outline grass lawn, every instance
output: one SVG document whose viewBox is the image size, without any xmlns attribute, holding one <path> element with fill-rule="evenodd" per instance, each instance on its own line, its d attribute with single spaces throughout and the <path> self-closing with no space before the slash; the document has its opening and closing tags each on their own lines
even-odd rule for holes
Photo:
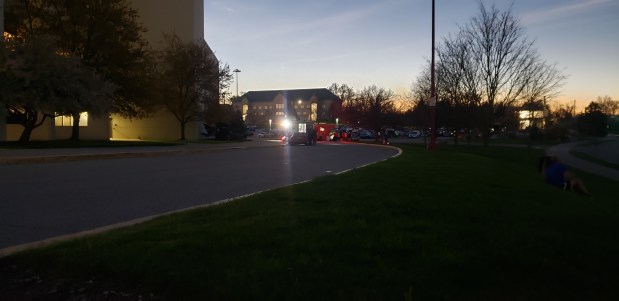
<svg viewBox="0 0 619 301">
<path fill-rule="evenodd" d="M 579 173 L 592 192 L 589 198 L 546 186 L 535 168 L 542 151 L 494 147 L 487 152 L 478 147 L 442 147 L 434 153 L 417 146 L 403 145 L 404 154 L 397 158 L 340 175 L 325 176 L 307 183 L 270 191 L 222 205 L 161 218 L 139 225 L 92 237 L 27 252 L 0 259 L 0 276 L 5 277 L 14 269 L 37 271 L 44 282 L 81 283 L 93 280 L 101 286 L 136 292 L 152 293 L 164 300 L 614 300 L 619 297 L 619 211 L 615 182 L 589 174 Z M 36 281 L 22 282 L 16 280 L 0 283 L 0 295 L 14 296 L 28 287 L 37 286 Z"/>
</svg>

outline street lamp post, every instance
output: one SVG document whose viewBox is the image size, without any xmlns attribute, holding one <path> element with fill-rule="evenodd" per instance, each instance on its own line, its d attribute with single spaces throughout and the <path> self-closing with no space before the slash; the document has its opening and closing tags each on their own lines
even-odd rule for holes
<svg viewBox="0 0 619 301">
<path fill-rule="evenodd" d="M 0 141 L 5 141 L 6 139 L 6 114 L 7 114 L 5 106 L 0 106 Z M 0 41 L 4 41 L 4 0 L 0 0 Z"/>
<path fill-rule="evenodd" d="M 233 70 L 234 74 L 235 72 L 236 78 L 236 94 L 237 98 L 239 97 L 238 82 L 238 73 L 242 72 L 238 69 Z"/>
<path fill-rule="evenodd" d="M 0 0 L 0 39 L 3 39 L 4 35 L 4 0 Z"/>
<path fill-rule="evenodd" d="M 430 108 L 430 142 L 428 146 L 429 150 L 436 150 L 436 119 L 436 103 L 437 99 L 436 95 L 435 78 L 435 0 L 432 0 L 432 43 L 431 66 L 431 92 L 429 104 Z"/>
</svg>

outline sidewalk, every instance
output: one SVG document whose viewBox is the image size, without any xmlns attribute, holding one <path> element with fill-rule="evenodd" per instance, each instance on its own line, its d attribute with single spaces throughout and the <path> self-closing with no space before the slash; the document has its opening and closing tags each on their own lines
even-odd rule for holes
<svg viewBox="0 0 619 301">
<path fill-rule="evenodd" d="M 608 178 L 619 182 L 619 170 L 597 164 L 593 162 L 581 159 L 570 154 L 570 150 L 577 150 L 611 163 L 616 163 L 619 158 L 619 143 L 616 137 L 612 137 L 602 140 L 605 142 L 593 146 L 587 145 L 591 142 L 578 142 L 555 145 L 551 147 L 547 150 L 547 154 L 557 156 L 562 162 L 571 167 Z"/>
<path fill-rule="evenodd" d="M 139 146 L 113 147 L 87 148 L 64 148 L 42 149 L 0 149 L 0 165 L 5 164 L 25 164 L 72 161 L 95 159 L 127 158 L 157 156 L 209 151 L 217 151 L 233 149 L 242 149 L 252 147 L 261 147 L 278 146 L 282 145 L 280 141 L 258 138 L 242 142 L 218 143 L 190 143 L 181 145 L 167 146 L 147 146 L 143 147 Z"/>
</svg>

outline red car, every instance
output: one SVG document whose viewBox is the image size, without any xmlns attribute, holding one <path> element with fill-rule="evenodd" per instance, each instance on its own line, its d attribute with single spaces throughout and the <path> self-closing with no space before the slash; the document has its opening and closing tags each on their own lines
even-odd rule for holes
<svg viewBox="0 0 619 301">
<path fill-rule="evenodd" d="M 306 133 L 301 132 L 297 132 L 290 135 L 292 136 L 286 137 L 284 136 L 282 139 L 283 142 L 288 144 L 291 145 L 315 145 L 316 143 L 316 137 L 315 137 L 310 141 L 308 141 L 308 134 Z"/>
<path fill-rule="evenodd" d="M 296 132 L 294 133 L 288 137 L 287 142 L 290 145 L 299 145 L 303 144 L 307 146 L 308 142 L 307 134 L 302 132 Z"/>
</svg>

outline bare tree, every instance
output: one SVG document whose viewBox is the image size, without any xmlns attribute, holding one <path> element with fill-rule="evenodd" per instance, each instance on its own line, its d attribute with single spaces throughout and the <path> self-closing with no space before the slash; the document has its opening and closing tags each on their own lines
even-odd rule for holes
<svg viewBox="0 0 619 301">
<path fill-rule="evenodd" d="M 383 125 L 384 117 L 388 112 L 393 112 L 395 107 L 393 102 L 394 94 L 391 90 L 385 90 L 384 88 L 374 85 L 367 87 L 357 93 L 357 102 L 363 110 L 363 123 L 378 133 Z"/>
<path fill-rule="evenodd" d="M 351 87 L 346 84 L 340 84 L 334 83 L 326 89 L 328 89 L 337 96 L 342 100 L 342 121 L 352 123 L 358 122 L 362 119 L 362 115 L 363 109 L 358 101 L 357 95 L 355 91 Z"/>
<path fill-rule="evenodd" d="M 612 116 L 616 115 L 616 114 L 619 109 L 619 101 L 614 101 L 607 95 L 603 96 L 598 96 L 596 101 L 600 106 L 603 113 L 607 115 Z"/>
<path fill-rule="evenodd" d="M 327 89 L 329 90 L 341 99 L 343 103 L 342 102 L 343 107 L 350 106 L 354 100 L 355 96 L 355 93 L 353 89 L 346 84 L 342 84 L 332 83 Z"/>
<path fill-rule="evenodd" d="M 416 105 L 422 103 L 430 97 L 430 80 L 431 82 L 430 73 L 430 62 L 428 61 L 427 63 L 411 86 L 411 93 Z"/>
<path fill-rule="evenodd" d="M 534 47 L 534 43 L 526 38 L 524 29 L 517 18 L 513 14 L 511 7 L 505 11 L 501 11 L 494 6 L 487 8 L 481 1 L 479 15 L 472 18 L 471 22 L 461 29 L 466 36 L 466 42 L 469 46 L 473 61 L 476 66 L 475 70 L 477 79 L 482 87 L 481 94 L 482 105 L 485 109 L 484 142 L 488 141 L 490 130 L 499 114 L 507 107 L 512 106 L 522 100 L 553 96 L 566 78 L 554 65 L 550 65 L 542 60 Z"/>
</svg>

